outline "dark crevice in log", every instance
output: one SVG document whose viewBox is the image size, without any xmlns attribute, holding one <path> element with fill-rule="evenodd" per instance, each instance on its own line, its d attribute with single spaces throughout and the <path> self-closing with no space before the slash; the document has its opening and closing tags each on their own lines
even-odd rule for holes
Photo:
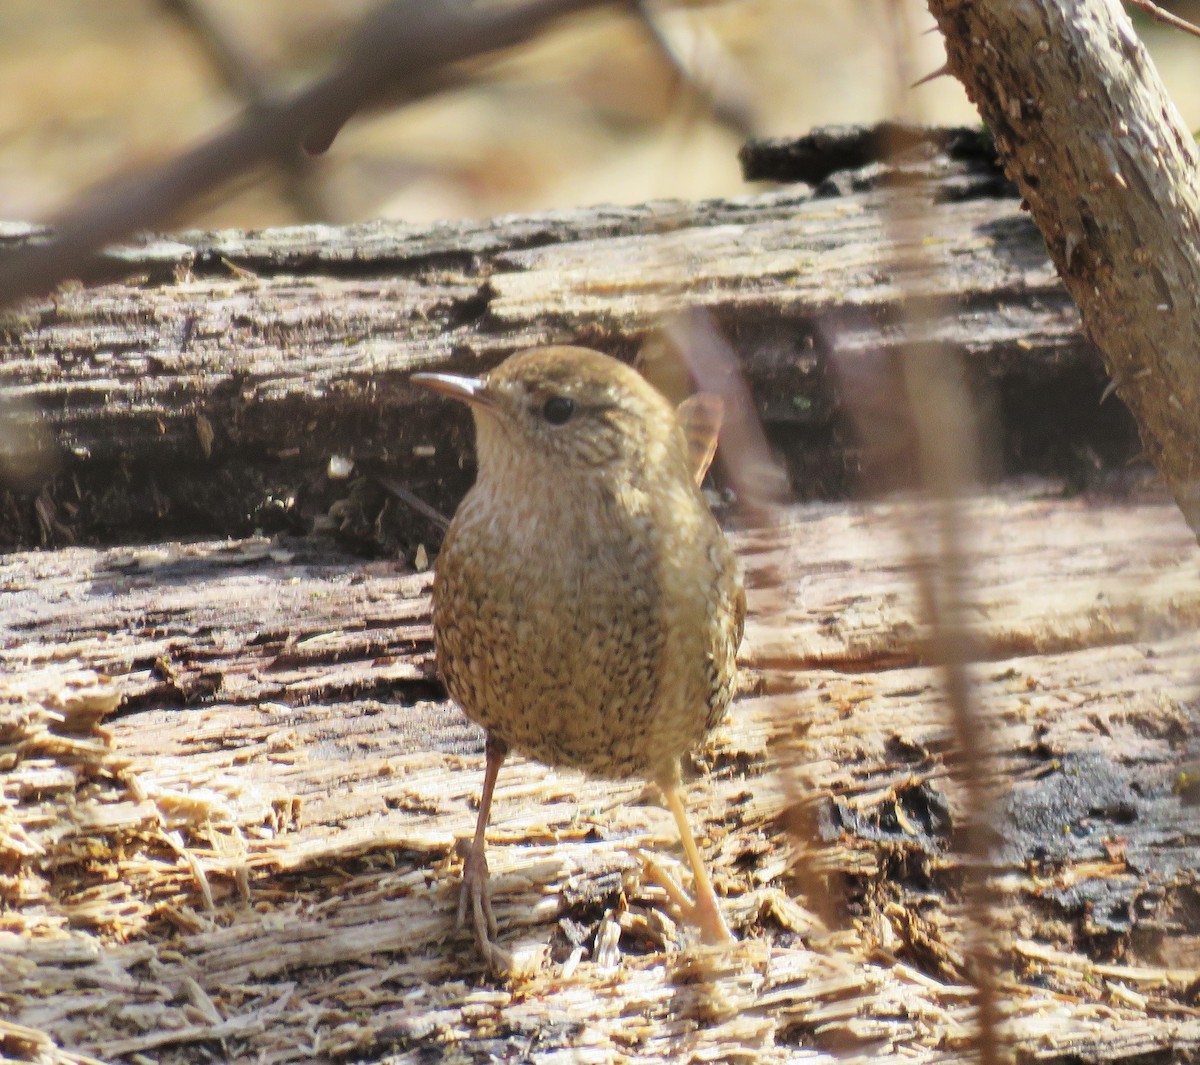
<svg viewBox="0 0 1200 1065">
<path fill-rule="evenodd" d="M 991 138 L 986 130 L 961 127 L 937 127 L 895 122 L 883 122 L 872 126 L 853 125 L 822 128 L 800 137 L 751 140 L 738 153 L 746 181 L 798 182 L 818 186 L 837 173 L 862 170 L 875 164 L 926 160 L 941 155 L 948 161 L 971 166 L 975 175 L 1004 179 L 1009 195 L 1015 194 L 1015 186 L 1006 181 Z"/>
</svg>

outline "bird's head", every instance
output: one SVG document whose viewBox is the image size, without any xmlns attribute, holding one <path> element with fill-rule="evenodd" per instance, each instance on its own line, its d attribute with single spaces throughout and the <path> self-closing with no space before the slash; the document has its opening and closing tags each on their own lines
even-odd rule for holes
<svg viewBox="0 0 1200 1065">
<path fill-rule="evenodd" d="M 685 479 L 690 478 L 686 443 L 674 411 L 667 399 L 630 367 L 613 358 L 583 347 L 560 346 L 526 350 L 515 354 L 480 379 L 430 373 L 414 374 L 412 380 L 470 405 L 477 428 L 477 451 L 481 478 L 506 475 L 537 476 L 571 471 L 636 479 L 649 469 Z"/>
</svg>

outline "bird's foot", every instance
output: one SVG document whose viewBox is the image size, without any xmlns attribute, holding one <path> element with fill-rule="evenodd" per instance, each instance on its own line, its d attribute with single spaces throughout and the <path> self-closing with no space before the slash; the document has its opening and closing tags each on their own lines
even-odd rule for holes
<svg viewBox="0 0 1200 1065">
<path fill-rule="evenodd" d="M 647 878 L 664 889 L 671 901 L 680 911 L 685 921 L 699 928 L 703 943 L 718 944 L 733 942 L 733 937 L 729 930 L 710 885 L 706 884 L 708 891 L 701 890 L 695 900 L 691 899 L 672 874 L 649 855 L 642 855 L 643 871 Z"/>
<path fill-rule="evenodd" d="M 466 925 L 469 919 L 478 949 L 490 972 L 500 974 L 507 972 L 512 966 L 512 955 L 496 942 L 497 926 L 491 904 L 489 872 L 485 854 L 473 848 L 465 858 L 457 912 L 457 925 L 460 929 Z"/>
</svg>

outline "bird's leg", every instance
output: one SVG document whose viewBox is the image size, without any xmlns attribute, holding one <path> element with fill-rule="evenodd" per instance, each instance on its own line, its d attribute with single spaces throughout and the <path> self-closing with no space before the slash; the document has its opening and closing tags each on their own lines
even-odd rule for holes
<svg viewBox="0 0 1200 1065">
<path fill-rule="evenodd" d="M 696 895 L 694 903 L 687 900 L 687 896 L 661 868 L 651 864 L 650 869 L 689 920 L 698 925 L 704 942 L 714 944 L 730 942 L 732 938 L 720 909 L 717 898 L 692 832 L 678 783 L 660 784 L 669 808 L 675 819 L 684 849 L 692 869 Z"/>
<path fill-rule="evenodd" d="M 511 961 L 508 954 L 494 942 L 497 927 L 491 905 L 488 867 L 486 857 L 486 832 L 494 790 L 498 774 L 509 749 L 505 741 L 489 732 L 486 741 L 486 765 L 475 833 L 464 863 L 457 915 L 457 923 L 460 928 L 465 924 L 469 913 L 477 945 L 489 967 L 494 970 L 505 970 Z"/>
</svg>

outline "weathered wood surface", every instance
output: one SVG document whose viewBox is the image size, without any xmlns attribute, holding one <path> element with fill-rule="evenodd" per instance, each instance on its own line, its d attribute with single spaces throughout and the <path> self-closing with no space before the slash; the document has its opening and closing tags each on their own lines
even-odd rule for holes
<svg viewBox="0 0 1200 1065">
<path fill-rule="evenodd" d="M 457 839 L 470 832 L 482 761 L 480 735 L 441 700 L 432 679 L 426 575 L 354 559 L 312 540 L 23 553 L 0 558 L 0 953 L 0 1051 L 17 1060 L 127 1059 L 268 1061 L 522 1057 L 538 1061 L 819 1060 L 836 1050 L 867 1060 L 960 1060 L 972 1038 L 952 837 L 961 802 L 942 754 L 949 740 L 907 564 L 908 504 L 798 507 L 781 528 L 737 534 L 752 601 L 744 655 L 750 679 L 688 792 L 739 945 L 728 952 L 688 946 L 660 890 L 641 881 L 638 851 L 678 857 L 671 819 L 649 787 L 588 782 L 517 759 L 501 775 L 490 851 L 499 922 L 526 966 L 510 986 L 484 981 L 467 939 L 453 932 Z M 1069 500 L 1028 489 L 972 500 L 981 704 L 993 728 L 1001 788 L 996 865 L 1007 1027 L 1026 1060 L 1194 1059 L 1200 1052 L 1194 895 L 1200 888 L 1199 826 L 1172 786 L 1192 736 L 1200 589 L 1194 540 L 1171 504 Z M 833 927 L 823 930 L 802 893 L 825 883 Z M 621 947 L 573 964 L 572 942 L 617 941 Z M 787 825 L 815 825 L 817 839 L 798 846 Z"/>
<path fill-rule="evenodd" d="M 468 454 L 465 413 L 447 413 L 407 383 L 415 370 L 479 371 L 519 347 L 550 342 L 583 343 L 630 358 L 671 312 L 692 306 L 708 309 L 734 341 L 765 425 L 805 498 L 839 496 L 856 475 L 856 448 L 837 402 L 840 367 L 859 375 L 866 360 L 882 374 L 901 340 L 904 301 L 935 295 L 928 335 L 965 355 L 976 393 L 994 432 L 997 469 L 1060 474 L 1070 465 L 1125 461 L 1136 448 L 1132 425 L 1119 403 L 1097 404 L 1106 380 L 1034 229 L 994 170 L 977 161 L 936 155 L 887 169 L 876 164 L 829 179 L 816 193 L 800 185 L 726 201 L 599 208 L 421 228 L 394 223 L 177 236 L 109 254 L 117 281 L 65 290 L 0 319 L 0 484 L 16 484 L 31 495 L 0 495 L 0 542 L 9 545 L 164 538 L 181 532 L 244 533 L 263 526 L 263 507 L 296 513 L 328 487 L 322 476 L 331 455 L 350 456 L 362 470 L 391 470 L 444 507 L 466 483 L 441 484 Z M 886 207 L 897 183 L 925 184 L 927 224 L 920 231 L 925 277 L 897 276 L 886 226 Z"/>
</svg>

